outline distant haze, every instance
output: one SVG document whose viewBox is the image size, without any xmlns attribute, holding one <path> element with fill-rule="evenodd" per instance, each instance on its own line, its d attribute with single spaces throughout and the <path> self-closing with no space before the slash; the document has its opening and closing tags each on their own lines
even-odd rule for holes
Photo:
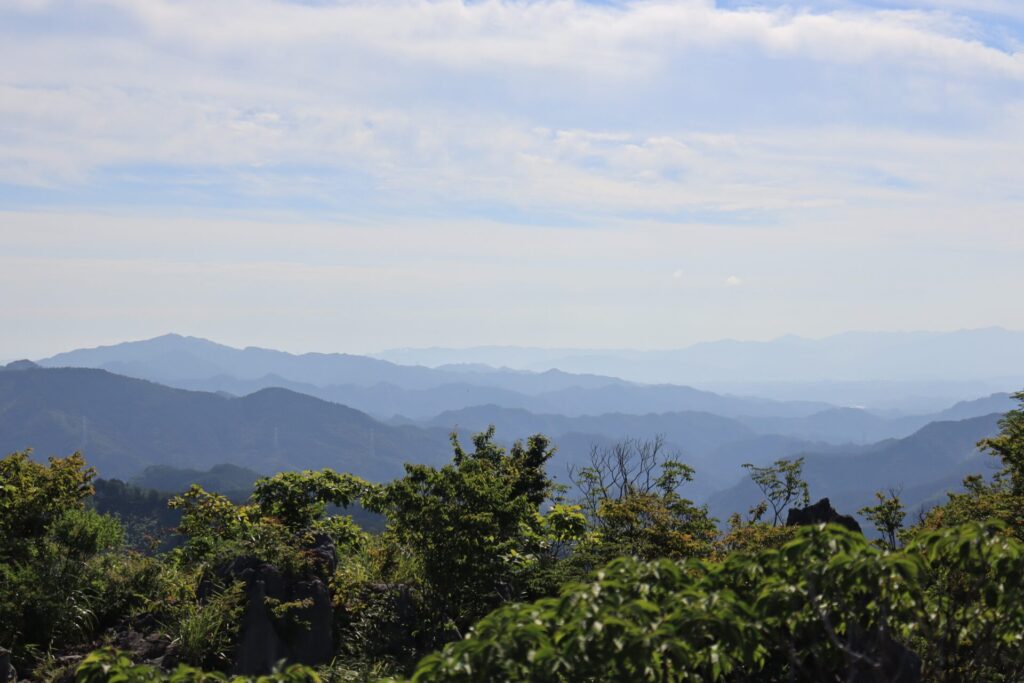
<svg viewBox="0 0 1024 683">
<path fill-rule="evenodd" d="M 509 347 L 404 349 L 382 352 L 375 357 L 334 353 L 294 354 L 251 346 L 239 349 L 198 338 L 170 334 L 148 340 L 70 351 L 40 361 L 43 365 L 93 367 L 188 388 L 244 394 L 272 386 L 282 386 L 353 406 L 377 416 L 421 417 L 468 406 L 490 404 L 577 415 L 619 411 L 646 412 L 711 408 L 720 414 L 757 414 L 757 406 L 725 408 L 719 397 L 689 387 L 792 402 L 798 413 L 835 406 L 862 407 L 895 414 L 931 413 L 961 401 L 1024 388 L 1024 369 L 1019 351 L 1024 345 L 1024 333 L 993 328 L 949 333 L 851 333 L 818 340 L 788 337 L 769 342 L 723 341 L 664 351 L 549 349 Z M 654 386 L 629 386 L 632 381 Z"/>
</svg>

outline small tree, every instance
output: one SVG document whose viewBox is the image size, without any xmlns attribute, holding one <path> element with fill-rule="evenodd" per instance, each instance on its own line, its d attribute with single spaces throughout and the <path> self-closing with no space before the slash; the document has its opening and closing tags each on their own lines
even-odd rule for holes
<svg viewBox="0 0 1024 683">
<path fill-rule="evenodd" d="M 800 503 L 806 506 L 809 502 L 809 486 L 802 477 L 804 458 L 800 457 L 795 460 L 779 459 L 769 466 L 759 467 L 748 462 L 742 466 L 751 472 L 751 478 L 761 491 L 773 514 L 773 527 L 778 525 L 782 515 L 792 504 Z"/>
<path fill-rule="evenodd" d="M 994 454 L 1000 458 L 1004 466 L 1003 473 L 1009 480 L 1013 495 L 1024 497 L 1024 391 L 1013 394 L 1013 398 L 1019 402 L 1018 408 L 1007 413 L 999 424 L 1001 432 L 995 437 L 982 440 L 978 445 L 982 450 Z"/>
<path fill-rule="evenodd" d="M 451 436 L 454 453 L 453 462 L 439 469 L 424 465 L 406 465 L 406 476 L 385 486 L 364 500 L 369 509 L 384 513 L 388 519 L 388 533 L 414 554 L 422 569 L 425 592 L 430 608 L 440 616 L 437 626 L 443 639 L 464 632 L 473 622 L 502 603 L 530 597 L 529 583 L 548 530 L 541 509 L 554 491 L 554 483 L 546 476 L 545 465 L 554 452 L 546 438 L 539 434 L 506 450 L 494 442 L 494 428 L 473 437 L 474 451 L 464 450 L 454 432 Z"/>
<path fill-rule="evenodd" d="M 875 495 L 878 501 L 877 505 L 864 507 L 858 511 L 870 521 L 882 537 L 880 543 L 883 548 L 894 551 L 898 548 L 899 534 L 902 528 L 906 512 L 900 497 L 901 487 L 889 489 L 887 493 L 882 491 L 877 491 Z"/>
<path fill-rule="evenodd" d="M 658 557 L 683 557 L 709 554 L 716 531 L 714 520 L 709 517 L 706 507 L 698 506 L 680 494 L 683 485 L 693 480 L 694 469 L 681 461 L 679 454 L 665 452 L 664 437 L 658 436 L 651 440 L 625 439 L 608 448 L 592 447 L 589 466 L 570 469 L 570 475 L 580 494 L 580 503 L 596 533 L 589 549 L 598 563 L 619 555 L 631 555 L 646 559 Z"/>
</svg>

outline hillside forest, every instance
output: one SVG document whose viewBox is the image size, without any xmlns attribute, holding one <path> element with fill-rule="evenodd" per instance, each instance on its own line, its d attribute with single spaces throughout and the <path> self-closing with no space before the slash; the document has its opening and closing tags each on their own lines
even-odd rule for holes
<svg viewBox="0 0 1024 683">
<path fill-rule="evenodd" d="M 806 482 L 801 457 L 745 466 L 762 501 L 719 521 L 686 495 L 695 471 L 660 439 L 628 439 L 592 450 L 588 461 L 571 469 L 570 483 L 558 484 L 546 471 L 554 450 L 543 434 L 502 447 L 491 427 L 465 443 L 453 433 L 449 461 L 441 465 L 406 464 L 403 475 L 383 484 L 328 469 L 283 472 L 254 480 L 228 467 L 219 474 L 238 488 L 230 496 L 195 485 L 171 495 L 114 480 L 101 480 L 79 452 L 42 463 L 26 452 L 11 453 L 0 465 L 0 680 L 81 681 L 920 681 L 1020 681 L 1024 674 L 1024 392 L 995 435 L 979 444 L 999 467 L 995 476 L 969 475 L 962 490 L 908 523 L 898 489 L 877 491 L 877 503 L 858 512 L 875 527 L 870 541 L 853 518 L 839 513 Z"/>
</svg>

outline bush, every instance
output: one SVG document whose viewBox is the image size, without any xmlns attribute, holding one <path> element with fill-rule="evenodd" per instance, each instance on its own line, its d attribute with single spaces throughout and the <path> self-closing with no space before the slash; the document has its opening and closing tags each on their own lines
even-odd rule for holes
<svg viewBox="0 0 1024 683">
<path fill-rule="evenodd" d="M 292 665 L 267 675 L 254 678 L 237 676 L 231 677 L 219 672 L 210 672 L 180 664 L 173 672 L 165 673 L 151 666 L 135 664 L 127 655 L 108 648 L 95 651 L 88 655 L 75 671 L 75 683 L 113 683 L 117 682 L 134 683 L 164 682 L 173 683 L 215 683 L 219 682 L 244 683 L 321 683 L 321 678 L 313 669 L 299 665 Z"/>
<path fill-rule="evenodd" d="M 511 681 L 830 681 L 891 681 L 923 664 L 924 681 L 1020 681 L 1024 675 L 1024 558 L 1021 545 L 1008 537 L 1000 526 L 969 525 L 924 536 L 902 552 L 883 552 L 858 535 L 837 527 L 806 527 L 780 549 L 753 554 L 734 553 L 722 563 L 616 560 L 589 583 L 568 587 L 560 597 L 501 608 L 480 621 L 466 638 L 422 660 L 412 680 L 420 682 L 500 680 Z"/>
</svg>

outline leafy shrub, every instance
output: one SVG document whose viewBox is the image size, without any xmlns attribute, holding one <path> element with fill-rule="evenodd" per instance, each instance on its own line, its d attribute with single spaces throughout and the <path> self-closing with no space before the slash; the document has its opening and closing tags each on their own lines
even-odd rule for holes
<svg viewBox="0 0 1024 683">
<path fill-rule="evenodd" d="M 525 444 L 517 442 L 507 451 L 494 443 L 494 428 L 473 437 L 474 451 L 464 451 L 455 434 L 451 435 L 454 452 L 453 463 L 438 469 L 420 465 L 406 465 L 406 476 L 368 495 L 363 501 L 369 509 L 387 514 L 389 534 L 419 558 L 425 596 L 436 619 L 431 626 L 441 640 L 457 635 L 498 604 L 529 597 L 530 576 L 537 566 L 535 560 L 543 550 L 540 508 L 555 488 L 544 469 L 553 452 L 547 439 L 537 434 Z"/>
<path fill-rule="evenodd" d="M 14 664 L 22 670 L 31 670 L 39 657 L 57 643 L 65 646 L 86 641 L 111 617 L 110 609 L 127 610 L 131 601 L 123 591 L 117 598 L 115 586 L 126 578 L 113 572 L 118 562 L 110 560 L 123 543 L 123 531 L 116 519 L 84 508 L 84 500 L 91 492 L 92 471 L 78 453 L 63 459 L 51 458 L 47 464 L 32 461 L 27 451 L 0 459 L 0 633 L 0 645 L 12 648 Z"/>
<path fill-rule="evenodd" d="M 224 588 L 213 592 L 205 599 L 195 598 L 177 603 L 171 609 L 165 627 L 177 649 L 177 653 L 184 662 L 191 665 L 223 668 L 230 664 L 232 651 L 237 637 L 237 627 L 243 611 L 244 585 L 238 581 Z"/>
<path fill-rule="evenodd" d="M 75 672 L 75 683 L 151 683 L 165 682 L 172 683 L 321 683 L 322 679 L 312 668 L 299 665 L 292 665 L 267 675 L 251 678 L 238 676 L 230 677 L 220 672 L 208 672 L 185 665 L 180 665 L 171 673 L 164 673 L 151 666 L 136 664 L 125 654 L 109 648 L 105 648 L 91 653 L 84 659 Z"/>
<path fill-rule="evenodd" d="M 1024 677 L 1024 559 L 1022 547 L 997 526 L 970 525 L 924 536 L 902 552 L 883 552 L 859 536 L 838 527 L 806 527 L 781 548 L 753 554 L 734 553 L 722 563 L 616 560 L 589 583 L 569 586 L 560 597 L 501 608 L 480 621 L 466 638 L 422 660 L 413 678 L 414 682 L 503 680 L 508 681 L 800 681 L 895 680 L 901 667 L 916 667 L 918 660 L 902 645 L 913 645 L 924 664 L 925 681 L 1017 681 Z"/>
</svg>

